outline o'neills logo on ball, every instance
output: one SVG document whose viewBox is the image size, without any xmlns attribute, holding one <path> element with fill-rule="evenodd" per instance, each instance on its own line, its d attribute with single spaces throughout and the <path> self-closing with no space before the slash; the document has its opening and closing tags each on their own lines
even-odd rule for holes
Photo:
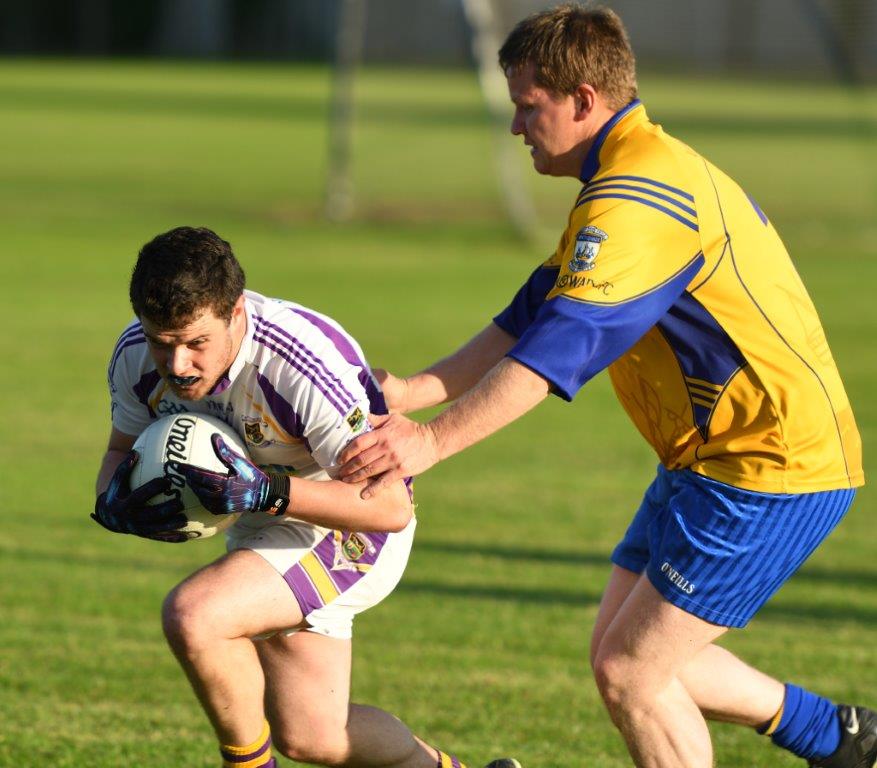
<svg viewBox="0 0 877 768">
<path fill-rule="evenodd" d="M 665 561 L 661 567 L 661 571 L 668 579 L 672 583 L 685 593 L 691 595 L 695 589 L 695 585 L 693 584 L 667 562 Z"/>
<path fill-rule="evenodd" d="M 188 416 L 179 416 L 173 423 L 168 433 L 165 444 L 164 461 L 164 474 L 176 488 L 182 488 L 185 484 L 185 479 L 177 469 L 177 463 L 188 461 L 189 455 L 190 432 L 196 423 L 194 419 Z"/>
</svg>

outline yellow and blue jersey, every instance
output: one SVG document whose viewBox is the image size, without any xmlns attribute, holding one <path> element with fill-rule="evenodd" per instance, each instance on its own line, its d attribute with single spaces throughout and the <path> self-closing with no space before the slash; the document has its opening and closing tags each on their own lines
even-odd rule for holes
<svg viewBox="0 0 877 768">
<path fill-rule="evenodd" d="M 762 210 L 731 178 L 649 120 L 640 101 L 634 101 L 611 119 L 596 138 L 582 168 L 582 188 L 555 253 L 533 273 L 495 323 L 519 339 L 508 355 L 547 378 L 554 392 L 569 401 L 585 382 L 607 366 L 619 400 L 667 469 L 686 469 L 740 488 L 769 493 L 800 493 L 853 487 L 863 484 L 860 439 L 852 411 L 814 306 L 780 238 Z"/>
</svg>

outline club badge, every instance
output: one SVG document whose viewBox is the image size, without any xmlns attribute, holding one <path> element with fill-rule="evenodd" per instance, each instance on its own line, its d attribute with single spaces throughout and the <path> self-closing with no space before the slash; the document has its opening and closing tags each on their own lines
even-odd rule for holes
<svg viewBox="0 0 877 768">
<path fill-rule="evenodd" d="M 356 532 L 345 534 L 336 530 L 333 534 L 334 553 L 332 571 L 354 571 L 365 572 L 371 569 L 371 564 L 357 562 L 366 554 L 375 555 L 378 550 L 369 537 L 362 533 Z"/>
<path fill-rule="evenodd" d="M 365 422 L 365 416 L 362 411 L 358 406 L 354 411 L 347 416 L 346 420 L 350 428 L 354 432 L 359 431 L 363 426 Z"/>
<path fill-rule="evenodd" d="M 573 255 L 568 265 L 570 270 L 575 273 L 592 269 L 596 266 L 595 261 L 603 242 L 608 239 L 608 235 L 599 228 L 590 225 L 580 229 L 576 236 Z"/>
<path fill-rule="evenodd" d="M 245 430 L 245 434 L 247 441 L 255 445 L 259 445 L 264 442 L 265 438 L 261 430 L 261 425 L 260 421 L 245 421 L 244 426 Z"/>
</svg>

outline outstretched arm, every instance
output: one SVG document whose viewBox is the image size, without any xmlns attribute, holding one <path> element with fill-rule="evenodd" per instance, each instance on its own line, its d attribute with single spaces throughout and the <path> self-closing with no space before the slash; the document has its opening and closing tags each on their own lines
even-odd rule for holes
<svg viewBox="0 0 877 768">
<path fill-rule="evenodd" d="M 391 412 L 406 413 L 454 400 L 475 386 L 490 369 L 494 367 L 513 346 L 517 340 L 492 322 L 457 351 L 420 372 L 404 379 L 393 376 L 384 371 L 375 371 L 381 383 Z"/>
<path fill-rule="evenodd" d="M 483 439 L 521 416 L 543 400 L 549 392 L 549 384 L 544 378 L 511 358 L 504 358 L 475 386 L 430 422 L 423 425 L 398 415 L 392 415 L 374 431 L 358 438 L 341 454 L 341 478 L 347 482 L 355 483 L 374 478 L 361 492 L 362 499 L 367 499 L 401 478 L 422 473 L 436 463 Z"/>
</svg>

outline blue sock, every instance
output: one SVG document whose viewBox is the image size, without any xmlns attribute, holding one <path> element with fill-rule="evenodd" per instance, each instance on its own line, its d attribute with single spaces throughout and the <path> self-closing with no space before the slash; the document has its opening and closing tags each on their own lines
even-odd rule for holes
<svg viewBox="0 0 877 768">
<path fill-rule="evenodd" d="M 787 682 L 785 686 L 785 696 L 782 715 L 779 725 L 771 737 L 775 744 L 804 759 L 822 759 L 834 753 L 840 744 L 841 736 L 841 726 L 836 707 L 831 701 Z"/>
</svg>

